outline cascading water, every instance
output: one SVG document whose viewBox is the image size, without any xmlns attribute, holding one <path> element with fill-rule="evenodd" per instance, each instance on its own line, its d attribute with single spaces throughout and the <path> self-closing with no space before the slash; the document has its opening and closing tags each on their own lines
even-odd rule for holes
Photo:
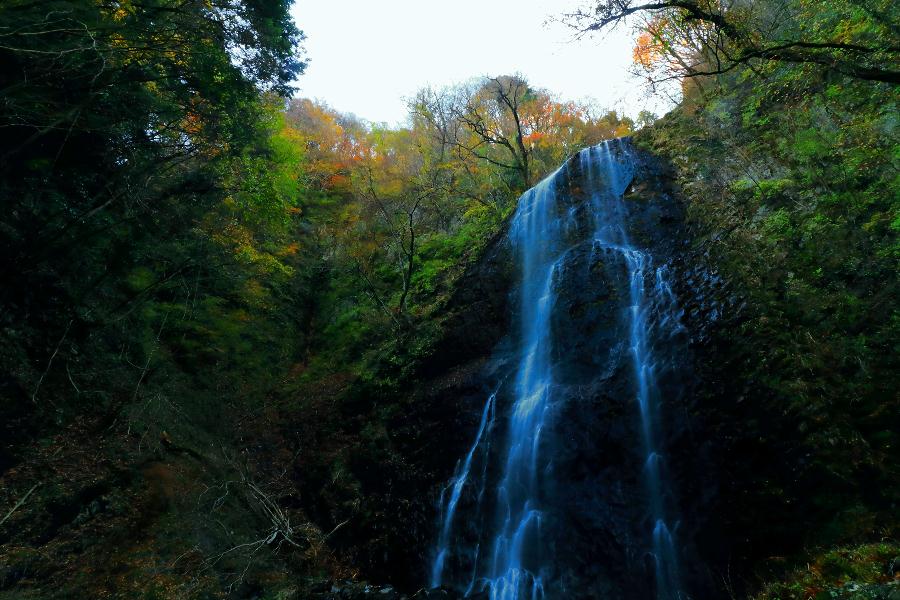
<svg viewBox="0 0 900 600">
<path fill-rule="evenodd" d="M 483 410 L 478 431 L 474 441 L 468 453 L 462 463 L 458 464 L 456 472 L 448 487 L 444 489 L 441 496 L 440 505 L 442 510 L 440 531 L 435 559 L 432 568 L 431 587 L 440 587 L 444 566 L 444 562 L 449 551 L 451 530 L 455 514 L 463 488 L 468 482 L 473 460 L 486 433 L 490 433 L 495 415 L 494 408 L 496 396 L 496 392 L 489 396 Z M 449 490 L 449 496 L 446 495 Z"/>
<path fill-rule="evenodd" d="M 622 327 L 633 373 L 632 398 L 636 399 L 641 425 L 633 443 L 641 446 L 650 531 L 645 531 L 646 550 L 653 560 L 657 600 L 685 599 L 679 577 L 676 548 L 671 530 L 662 467 L 659 425 L 661 395 L 657 383 L 655 345 L 680 326 L 674 296 L 667 282 L 665 267 L 655 267 L 652 255 L 629 242 L 629 209 L 623 195 L 635 175 L 627 141 L 584 149 L 576 159 L 587 205 L 580 208 L 570 200 L 568 164 L 523 195 L 510 225 L 510 237 L 522 276 L 518 290 L 519 329 L 515 338 L 518 348 L 510 389 L 502 393 L 503 385 L 486 399 L 476 437 L 441 496 L 438 538 L 431 573 L 431 587 L 438 587 L 450 580 L 468 595 L 478 591 L 494 600 L 534 600 L 569 596 L 561 583 L 553 580 L 558 574 L 551 537 L 564 538 L 566 533 L 541 531 L 550 522 L 560 527 L 550 489 L 565 482 L 553 481 L 554 446 L 541 438 L 555 425 L 556 406 L 562 402 L 556 369 L 566 360 L 556 352 L 553 328 L 561 266 L 569 253 L 587 243 L 596 255 L 616 254 L 625 271 L 627 298 L 619 299 Z M 476 500 L 465 505 L 467 523 L 479 523 L 474 550 L 455 544 L 453 534 L 461 499 L 468 488 Z M 505 451 L 490 448 L 497 412 L 505 416 Z M 490 472 L 497 484 L 490 486 L 488 465 L 496 465 Z"/>
<path fill-rule="evenodd" d="M 553 278 L 559 251 L 559 221 L 555 219 L 556 174 L 552 174 L 525 194 L 520 201 L 512 226 L 511 235 L 521 257 L 522 279 L 520 294 L 521 310 L 522 352 L 515 380 L 515 401 L 510 419 L 508 444 L 502 478 L 496 490 L 498 516 L 495 535 L 490 542 L 489 565 L 479 578 L 477 557 L 468 593 L 477 585 L 489 591 L 492 600 L 537 599 L 543 594 L 540 554 L 540 528 L 541 524 L 539 459 L 540 433 L 548 412 L 552 382 L 549 330 L 549 320 L 553 297 Z M 450 542 L 450 531 L 460 494 L 469 477 L 472 458 L 483 441 L 487 416 L 495 401 L 496 393 L 490 396 L 485 406 L 479 431 L 467 456 L 441 500 L 441 528 L 431 578 L 432 587 L 440 587 Z"/>
<path fill-rule="evenodd" d="M 655 566 L 656 595 L 659 600 L 676 600 L 683 597 L 678 570 L 674 540 L 666 519 L 665 493 L 661 471 L 662 458 L 657 448 L 659 436 L 657 423 L 660 399 L 655 376 L 655 360 L 650 341 L 652 334 L 661 337 L 664 332 L 653 329 L 679 328 L 675 298 L 667 281 L 665 267 L 653 267 L 651 255 L 631 245 L 626 230 L 627 208 L 621 199 L 633 177 L 633 169 L 627 157 L 627 147 L 623 150 L 626 160 L 616 161 L 607 143 L 599 147 L 588 149 L 579 156 L 589 183 L 597 182 L 596 170 L 601 169 L 607 185 L 591 185 L 596 190 L 592 199 L 596 224 L 594 244 L 599 248 L 621 253 L 628 268 L 630 305 L 626 307 L 630 336 L 629 343 L 636 379 L 636 398 L 640 411 L 643 449 L 645 456 L 644 473 L 649 501 L 649 512 L 652 522 L 652 554 Z M 645 280 L 652 277 L 653 287 L 648 291 Z M 659 316 L 658 322 L 653 321 L 654 314 Z"/>
</svg>

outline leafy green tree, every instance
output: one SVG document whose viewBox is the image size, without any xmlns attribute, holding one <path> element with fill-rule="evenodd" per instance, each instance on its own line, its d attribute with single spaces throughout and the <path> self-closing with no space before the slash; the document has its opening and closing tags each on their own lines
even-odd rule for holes
<svg viewBox="0 0 900 600">
<path fill-rule="evenodd" d="M 77 397 L 91 375 L 78 372 L 76 362 L 100 374 L 102 364 L 114 363 L 118 375 L 96 383 L 104 400 L 90 407 L 116 415 L 143 396 L 155 362 L 187 359 L 185 353 L 163 348 L 173 329 L 183 329 L 200 307 L 259 300 L 232 295 L 241 285 L 250 294 L 248 275 L 265 262 L 274 270 L 272 240 L 287 233 L 289 216 L 300 200 L 294 185 L 296 150 L 278 134 L 279 106 L 261 96 L 286 94 L 304 66 L 298 48 L 303 36 L 290 20 L 287 2 L 236 1 L 180 2 L 169 0 L 11 2 L 0 5 L 0 175 L 0 237 L 3 311 L 0 335 L 10 350 L 5 364 L 15 375 L 6 385 L 26 391 L 38 413 L 51 407 L 40 399 L 65 390 Z M 222 244 L 237 227 L 248 233 L 246 247 L 229 254 Z M 134 383 L 128 362 L 143 366 Z M 221 334 L 231 327 L 219 319 L 214 325 Z M 66 385 L 53 391 L 59 376 Z"/>
</svg>

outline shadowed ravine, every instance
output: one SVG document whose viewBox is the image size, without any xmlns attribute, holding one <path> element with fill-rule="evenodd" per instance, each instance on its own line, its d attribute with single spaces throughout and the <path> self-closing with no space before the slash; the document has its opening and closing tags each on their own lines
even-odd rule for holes
<svg viewBox="0 0 900 600">
<path fill-rule="evenodd" d="M 536 600 L 542 598 L 588 597 L 602 590 L 611 597 L 679 599 L 688 597 L 682 588 L 676 535 L 678 514 L 666 475 L 666 457 L 662 427 L 666 400 L 658 379 L 685 359 L 679 349 L 682 329 L 676 300 L 667 278 L 666 259 L 635 240 L 632 221 L 646 220 L 647 206 L 625 198 L 637 169 L 629 140 L 617 140 L 584 150 L 522 196 L 508 231 L 520 279 L 512 305 L 518 312 L 511 337 L 515 350 L 508 373 L 485 402 L 473 441 L 440 498 L 437 539 L 431 571 L 431 587 L 450 587 L 469 595 L 480 593 L 494 600 Z M 621 404 L 626 452 L 606 455 L 580 440 L 604 437 L 602 429 L 591 430 L 589 414 L 598 403 Z M 624 591 L 629 581 L 592 582 L 586 590 L 581 565 L 618 559 L 628 579 L 653 581 L 649 587 Z M 577 558 L 567 539 L 616 536 L 614 550 L 586 547 Z M 603 461 L 620 473 L 620 481 L 591 480 L 590 461 Z M 603 517 L 587 523 L 594 506 L 620 503 L 625 506 L 605 524 Z M 574 489 L 591 497 L 573 498 Z"/>
</svg>

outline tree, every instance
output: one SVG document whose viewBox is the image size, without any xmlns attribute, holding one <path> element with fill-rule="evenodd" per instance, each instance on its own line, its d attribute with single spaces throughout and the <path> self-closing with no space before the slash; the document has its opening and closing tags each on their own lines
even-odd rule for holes
<svg viewBox="0 0 900 600">
<path fill-rule="evenodd" d="M 383 308 L 388 308 L 403 319 L 407 319 L 408 301 L 414 277 L 418 269 L 417 256 L 420 244 L 427 232 L 434 231 L 443 203 L 450 192 L 448 173 L 444 164 L 433 162 L 426 149 L 421 146 L 414 131 L 405 130 L 395 131 L 374 130 L 372 154 L 364 160 L 356 176 L 357 193 L 362 202 L 360 206 L 368 230 L 364 234 L 373 244 L 367 245 L 371 250 L 367 256 L 358 256 L 360 273 L 373 296 Z M 399 289 L 389 295 L 395 298 L 393 306 L 381 297 L 371 275 L 380 254 L 388 264 L 395 265 Z"/>
<path fill-rule="evenodd" d="M 570 155 L 586 146 L 596 144 L 603 140 L 630 133 L 633 123 L 611 111 L 603 111 L 589 105 L 558 101 L 547 91 L 531 87 L 525 79 L 518 75 L 479 79 L 464 85 L 437 90 L 429 88 L 421 91 L 410 104 L 414 125 L 429 130 L 442 155 L 454 154 L 453 163 L 460 168 L 456 181 L 473 183 L 485 176 L 493 178 L 492 189 L 498 190 L 497 176 L 504 181 L 511 194 L 516 195 L 528 188 L 540 177 L 554 169 Z M 483 186 L 475 184 L 461 189 L 480 190 L 481 198 L 487 197 Z"/>
<path fill-rule="evenodd" d="M 173 193 L 172 180 L 189 173 L 197 175 L 213 162 L 238 153 L 258 135 L 253 124 L 261 122 L 260 92 L 287 94 L 290 81 L 303 70 L 297 47 L 303 36 L 290 21 L 287 2 L 219 0 L 199 4 L 170 0 L 77 2 L 12 0 L 0 7 L 0 85 L 5 101 L 0 111 L 0 176 L 3 180 L 4 226 L 21 234 L 9 247 L 0 271 L 9 276 L 22 264 L 40 263 L 68 250 L 66 244 L 83 244 L 108 231 L 103 218 L 130 220 L 160 204 L 159 196 Z"/>
<path fill-rule="evenodd" d="M 61 365 L 76 364 L 61 390 L 77 397 L 82 386 L 95 385 L 104 402 L 72 405 L 114 420 L 144 396 L 158 364 L 186 368 L 208 361 L 209 372 L 220 376 L 211 386 L 223 385 L 253 362 L 233 360 L 255 344 L 272 343 L 272 312 L 277 292 L 292 271 L 281 246 L 300 203 L 295 162 L 300 160 L 287 138 L 280 111 L 292 80 L 304 70 L 299 45 L 303 36 L 290 20 L 288 1 L 220 0 L 185 2 L 178 0 L 13 0 L 0 4 L 0 216 L 0 275 L 7 284 L 0 289 L 0 340 L 22 364 L 47 364 L 48 340 L 66 338 L 44 380 L 28 370 L 17 371 L 23 388 L 34 389 L 37 380 L 48 393 Z M 288 351 L 277 343 L 271 352 L 283 360 Z M 36 420 L 44 406 L 37 397 L 32 407 Z M 202 350 L 195 343 L 199 338 L 210 341 Z M 141 366 L 136 383 L 131 363 Z M 15 323 L 28 323 L 26 330 L 16 332 Z M 67 398 L 62 392 L 56 402 L 65 407 Z M 79 373 L 77 362 L 92 367 Z"/>
<path fill-rule="evenodd" d="M 638 45 L 641 50 L 636 61 L 651 72 L 651 82 L 719 75 L 743 66 L 772 62 L 815 65 L 822 69 L 858 79 L 896 84 L 900 82 L 900 47 L 897 43 L 896 4 L 887 0 L 830 0 L 826 2 L 807 0 L 768 0 L 756 2 L 709 0 L 603 0 L 589 9 L 582 9 L 566 16 L 568 23 L 583 34 L 615 26 L 633 17 L 643 18 L 644 34 Z M 661 57 L 669 59 L 665 69 L 653 73 L 652 65 Z"/>
<path fill-rule="evenodd" d="M 470 139 L 459 141 L 460 146 L 475 156 L 496 166 L 516 172 L 527 190 L 532 185 L 531 150 L 524 141 L 529 132 L 526 128 L 524 112 L 528 103 L 533 101 L 534 97 L 526 81 L 519 75 L 488 78 L 476 87 L 470 88 L 464 98 L 464 103 L 456 109 L 456 115 L 472 135 Z M 502 149 L 505 159 L 490 151 L 491 147 Z"/>
</svg>

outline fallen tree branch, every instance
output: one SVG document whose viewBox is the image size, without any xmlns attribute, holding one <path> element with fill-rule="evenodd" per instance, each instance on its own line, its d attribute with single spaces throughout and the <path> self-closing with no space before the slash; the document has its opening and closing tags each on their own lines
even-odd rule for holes
<svg viewBox="0 0 900 600">
<path fill-rule="evenodd" d="M 57 355 L 62 344 L 66 338 L 74 319 L 72 319 L 67 324 L 63 334 L 56 347 L 49 359 L 46 367 L 43 373 L 40 377 L 31 398 L 32 402 L 36 403 L 37 394 L 44 379 L 51 367 L 53 361 L 56 356 Z M 51 404 L 55 405 L 51 400 Z"/>
<path fill-rule="evenodd" d="M 0 527 L 11 517 L 14 512 L 18 509 L 26 502 L 28 498 L 33 492 L 40 484 L 35 484 L 12 508 L 3 518 L 0 522 Z"/>
</svg>

